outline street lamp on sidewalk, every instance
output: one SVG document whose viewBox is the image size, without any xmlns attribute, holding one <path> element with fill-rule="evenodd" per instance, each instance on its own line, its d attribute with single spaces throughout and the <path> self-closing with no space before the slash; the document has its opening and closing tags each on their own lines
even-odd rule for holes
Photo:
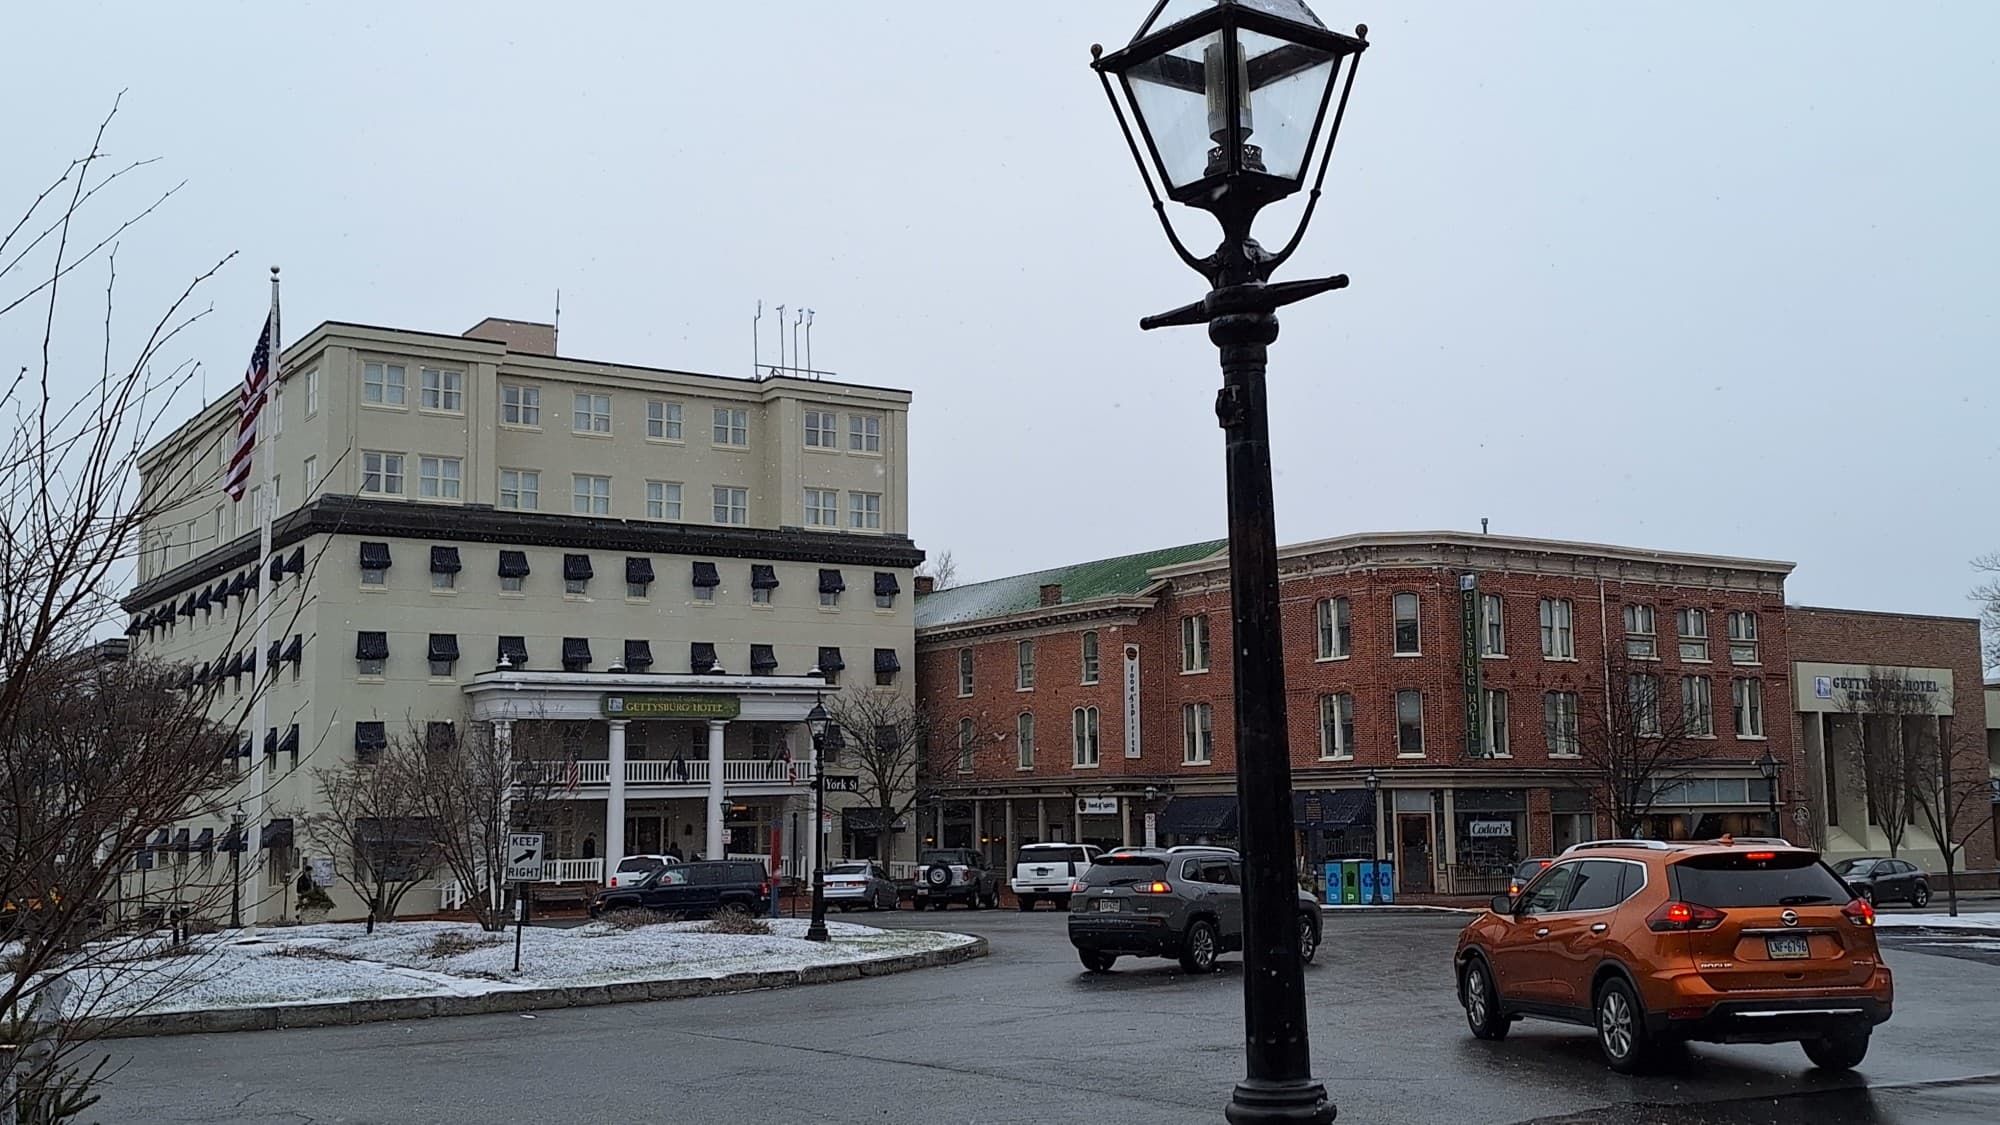
<svg viewBox="0 0 2000 1125">
<path fill-rule="evenodd" d="M 1381 838 L 1382 824 L 1378 794 L 1381 786 L 1381 779 L 1374 769 L 1370 769 L 1363 780 L 1368 793 L 1374 843 L 1373 848 L 1375 860 L 1383 857 L 1383 842 Z"/>
<path fill-rule="evenodd" d="M 839 728 L 831 722 L 831 717 L 823 705 L 823 699 L 816 697 L 815 705 L 808 714 L 806 720 L 812 735 L 814 758 L 814 803 L 812 825 L 814 839 L 811 920 L 804 936 L 806 940 L 825 942 L 829 940 L 825 919 L 824 880 L 824 759 L 828 749 L 838 754 L 843 742 Z"/>
<path fill-rule="evenodd" d="M 231 875 L 231 894 L 230 929 L 239 929 L 241 925 L 241 856 L 245 847 L 244 837 L 246 822 L 245 814 L 239 804 L 232 813 L 230 835 L 231 857 L 230 861 Z"/>
<path fill-rule="evenodd" d="M 1225 1116 L 1232 1122 L 1324 1123 L 1337 1116 L 1323 1085 L 1312 1078 L 1302 964 L 1297 935 L 1297 877 L 1294 847 L 1265 378 L 1268 345 L 1279 335 L 1275 309 L 1347 285 L 1345 275 L 1273 284 L 1269 277 L 1296 251 L 1318 200 L 1359 57 L 1367 45 L 1365 26 L 1350 36 L 1327 29 L 1301 0 L 1213 0 L 1185 18 L 1162 18 L 1169 5 L 1158 3 L 1128 46 L 1108 54 L 1093 46 L 1093 62 L 1174 252 L 1212 286 L 1203 300 L 1139 321 L 1142 328 L 1205 324 L 1220 352 L 1223 382 L 1215 407 L 1226 441 L 1237 782 L 1244 868 L 1246 1078 L 1237 1084 Z M 1261 208 L 1300 191 L 1316 157 L 1319 170 L 1295 232 L 1277 253 L 1266 251 L 1251 235 Z M 1171 200 L 1210 212 L 1222 228 L 1222 243 L 1208 258 L 1196 258 L 1176 236 L 1153 177 Z"/>
<path fill-rule="evenodd" d="M 1783 762 L 1776 758 L 1768 744 L 1761 758 L 1755 763 L 1767 784 L 1767 795 L 1769 823 L 1769 835 L 1774 838 L 1782 837 L 1777 802 L 1778 783 L 1783 767 Z"/>
</svg>

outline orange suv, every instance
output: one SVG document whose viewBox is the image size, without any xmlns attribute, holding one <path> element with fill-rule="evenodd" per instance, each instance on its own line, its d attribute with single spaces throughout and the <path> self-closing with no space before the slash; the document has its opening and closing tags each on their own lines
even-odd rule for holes
<svg viewBox="0 0 2000 1125">
<path fill-rule="evenodd" d="M 1892 974 L 1878 954 L 1872 906 L 1856 897 L 1812 850 L 1773 843 L 1737 844 L 1726 837 L 1718 842 L 1602 841 L 1570 847 L 1517 896 L 1498 896 L 1460 935 L 1455 960 L 1458 993 L 1474 1036 L 1502 1040 L 1514 1021 L 1531 1016 L 1594 1027 L 1605 1060 L 1619 1072 L 1639 1071 L 1664 1047 L 1688 1041 L 1765 1043 L 1800 1042 L 1813 1064 L 1830 1069 L 1854 1068 L 1866 1054 L 1873 1026 L 1890 1019 L 1893 1002 Z"/>
</svg>

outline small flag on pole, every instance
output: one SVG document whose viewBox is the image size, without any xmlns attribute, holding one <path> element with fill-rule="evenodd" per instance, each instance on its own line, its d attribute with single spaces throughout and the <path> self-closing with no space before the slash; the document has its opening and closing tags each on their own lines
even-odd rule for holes
<svg viewBox="0 0 2000 1125">
<path fill-rule="evenodd" d="M 227 466 L 224 487 L 232 501 L 241 501 L 248 485 L 259 417 L 264 404 L 266 384 L 270 376 L 270 346 L 274 315 L 267 318 L 246 370 L 244 383 L 239 393 L 238 423 L 236 444 Z"/>
</svg>

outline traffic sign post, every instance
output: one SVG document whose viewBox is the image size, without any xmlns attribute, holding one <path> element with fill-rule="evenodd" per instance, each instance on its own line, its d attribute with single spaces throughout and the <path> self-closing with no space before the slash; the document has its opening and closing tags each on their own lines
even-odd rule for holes
<svg viewBox="0 0 2000 1125">
<path fill-rule="evenodd" d="M 544 835 L 537 833 L 510 834 L 507 838 L 505 880 L 516 885 L 517 897 L 517 931 L 513 971 L 519 973 L 524 930 L 529 911 L 529 887 L 540 879 L 543 865 Z"/>
</svg>

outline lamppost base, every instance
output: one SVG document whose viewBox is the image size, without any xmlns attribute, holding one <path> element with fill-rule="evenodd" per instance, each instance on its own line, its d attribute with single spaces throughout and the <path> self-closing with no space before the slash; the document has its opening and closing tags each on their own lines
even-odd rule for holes
<svg viewBox="0 0 2000 1125">
<path fill-rule="evenodd" d="M 1225 1118 L 1232 1125 L 1329 1125 L 1337 1118 L 1337 1109 L 1329 1099 L 1324 1085 L 1317 1081 L 1277 1082 L 1246 1080 L 1235 1085 L 1232 1099 L 1225 1111 Z"/>
<path fill-rule="evenodd" d="M 809 926 L 804 935 L 804 939 L 810 941 L 825 942 L 830 940 L 830 935 L 822 920 L 814 920 Z"/>
</svg>

